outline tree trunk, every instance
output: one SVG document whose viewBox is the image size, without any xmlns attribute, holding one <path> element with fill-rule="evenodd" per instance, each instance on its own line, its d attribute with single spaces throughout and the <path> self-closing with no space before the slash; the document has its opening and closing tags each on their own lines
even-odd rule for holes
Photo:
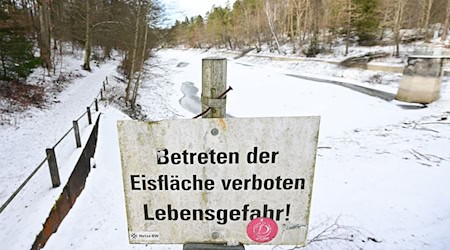
<svg viewBox="0 0 450 250">
<path fill-rule="evenodd" d="M 295 30 L 295 23 L 294 18 L 295 14 L 293 6 L 293 4 L 291 4 L 291 9 L 289 14 L 290 18 L 289 32 L 290 34 L 290 41 L 292 42 L 293 46 L 292 54 L 296 54 L 297 50 L 296 52 L 295 37 L 296 37 Z"/>
<path fill-rule="evenodd" d="M 3 73 L 4 77 L 2 78 L 6 79 L 7 77 L 7 71 L 5 63 L 4 55 L 2 54 L 0 54 L 0 58 L 2 65 Z"/>
<path fill-rule="evenodd" d="M 227 35 L 227 40 L 229 47 L 230 45 L 230 50 L 233 50 L 232 42 L 230 36 Z"/>
<path fill-rule="evenodd" d="M 126 88 L 125 103 L 129 102 L 132 82 L 134 76 L 135 68 L 135 63 L 137 52 L 139 33 L 140 18 L 141 12 L 141 7 L 139 3 L 137 18 L 136 16 L 135 31 L 134 42 L 133 47 L 133 51 L 131 61 L 131 67 L 129 75 L 128 83 Z"/>
<path fill-rule="evenodd" d="M 258 46 L 257 50 L 258 54 L 262 49 L 261 34 L 262 31 L 261 30 L 261 15 L 259 10 L 258 7 L 256 11 L 257 15 L 257 36 L 256 34 L 257 38 Z"/>
<path fill-rule="evenodd" d="M 91 35 L 90 12 L 90 0 L 85 0 L 86 12 L 86 20 L 85 42 L 85 47 L 84 60 L 83 69 L 89 71 L 91 71 L 90 64 L 91 46 L 90 43 Z"/>
<path fill-rule="evenodd" d="M 426 6 L 426 14 L 424 26 L 425 32 L 425 40 L 428 41 L 430 40 L 429 26 L 430 22 L 431 14 L 432 7 L 434 0 L 426 0 L 427 5 Z"/>
<path fill-rule="evenodd" d="M 419 1 L 419 5 L 418 7 L 420 8 L 419 13 L 418 23 L 417 26 L 419 29 L 421 35 L 423 35 L 425 31 L 424 32 L 424 27 L 426 12 L 426 6 L 425 8 L 426 3 L 424 2 L 427 0 L 421 0 Z"/>
<path fill-rule="evenodd" d="M 50 39 L 49 16 L 49 9 L 48 2 L 45 0 L 41 0 L 38 7 L 39 9 L 39 28 L 40 40 L 39 38 L 40 55 L 44 62 L 46 68 L 49 74 L 52 68 L 51 54 L 50 43 Z"/>
<path fill-rule="evenodd" d="M 400 47 L 400 39 L 401 41 L 400 32 L 403 21 L 403 15 L 405 4 L 405 0 L 397 0 L 397 4 L 396 8 L 394 24 L 394 29 L 395 49 L 395 56 L 398 57 L 400 56 L 400 51 L 399 53 Z"/>
<path fill-rule="evenodd" d="M 277 36 L 272 18 L 273 18 L 271 13 L 270 10 L 270 2 L 269 0 L 265 0 L 265 9 L 266 15 L 268 22 L 269 27 L 276 44 L 277 50 L 280 55 L 281 53 L 280 47 L 281 49 L 281 47 Z"/>
<path fill-rule="evenodd" d="M 306 38 L 306 34 L 310 31 L 308 26 L 310 25 L 311 19 L 311 11 L 310 0 L 306 0 L 305 5 L 305 18 L 303 32 L 303 36 L 302 40 L 304 41 Z"/>
<path fill-rule="evenodd" d="M 347 0 L 347 22 L 346 33 L 345 50 L 345 56 L 347 56 L 349 51 L 350 40 L 351 30 L 351 25 L 352 11 L 352 7 L 351 0 Z"/>
<path fill-rule="evenodd" d="M 299 48 L 300 51 L 302 47 L 302 35 L 301 20 L 303 16 L 304 13 L 302 9 L 300 8 L 302 7 L 300 1 L 301 0 L 297 0 L 295 1 L 296 5 L 297 11 L 296 17 L 297 15 L 297 28 L 297 36 Z"/>
<path fill-rule="evenodd" d="M 262 48 L 262 43 L 260 37 L 259 33 L 258 35 L 257 33 L 257 53 L 261 52 Z"/>
<path fill-rule="evenodd" d="M 441 37 L 441 41 L 445 41 L 447 38 L 449 26 L 450 12 L 450 0 L 448 0 L 447 6 L 446 15 L 443 28 L 443 32 Z"/>
<path fill-rule="evenodd" d="M 135 107 L 135 106 L 139 88 L 140 86 L 140 81 L 142 73 L 142 72 L 144 69 L 145 58 L 147 46 L 148 32 L 147 20 L 146 15 L 144 20 L 145 26 L 145 30 L 143 47 L 141 57 L 142 55 L 141 65 L 141 69 L 139 72 L 136 83 L 135 84 L 132 98 L 131 102 L 131 106 L 134 111 Z"/>
<path fill-rule="evenodd" d="M 321 16 L 320 14 L 321 4 L 320 0 L 317 0 L 313 1 L 313 9 L 312 18 L 313 31 L 317 39 L 319 39 L 321 38 L 316 36 L 320 35 L 320 20 Z"/>
</svg>

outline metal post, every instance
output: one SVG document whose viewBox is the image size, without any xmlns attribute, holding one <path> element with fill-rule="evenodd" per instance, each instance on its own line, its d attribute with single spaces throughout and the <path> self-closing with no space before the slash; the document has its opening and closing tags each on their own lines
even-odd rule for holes
<svg viewBox="0 0 450 250">
<path fill-rule="evenodd" d="M 95 100 L 95 109 L 97 113 L 99 110 L 98 105 L 98 101 L 96 97 Z"/>
<path fill-rule="evenodd" d="M 107 76 L 105 80 L 107 85 L 109 84 L 108 79 L 108 78 Z"/>
<path fill-rule="evenodd" d="M 209 107 L 211 110 L 203 115 L 203 118 L 224 118 L 226 115 L 226 98 L 222 99 L 217 98 L 220 94 L 226 92 L 227 78 L 227 62 L 226 58 L 204 58 L 202 61 L 202 94 L 201 98 L 202 104 L 202 112 L 205 112 Z"/>
<path fill-rule="evenodd" d="M 103 89 L 100 89 L 100 99 L 103 100 L 104 99 L 103 96 Z"/>
<path fill-rule="evenodd" d="M 57 164 L 56 159 L 54 148 L 49 148 L 47 149 L 46 150 L 48 163 L 51 177 L 53 187 L 55 188 L 60 186 L 61 182 L 60 181 L 59 173 Z"/>
<path fill-rule="evenodd" d="M 81 145 L 81 140 L 79 128 L 78 123 L 77 121 L 73 121 L 73 126 L 75 137 L 76 144 L 77 148 L 79 148 L 83 145 Z"/>
<path fill-rule="evenodd" d="M 106 92 L 106 88 L 105 81 L 103 81 L 103 90 L 105 90 Z"/>
<path fill-rule="evenodd" d="M 90 126 L 92 123 L 92 119 L 91 114 L 90 107 L 87 107 L 87 112 L 88 122 Z"/>
</svg>

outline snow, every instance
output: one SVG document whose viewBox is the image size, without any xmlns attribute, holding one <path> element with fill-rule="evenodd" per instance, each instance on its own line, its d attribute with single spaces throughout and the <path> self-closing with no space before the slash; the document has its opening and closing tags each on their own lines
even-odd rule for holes
<svg viewBox="0 0 450 250">
<path fill-rule="evenodd" d="M 64 91 L 54 97 L 59 101 L 52 104 L 50 108 L 46 110 L 38 109 L 33 109 L 31 114 L 24 118 L 20 118 L 13 126 L 2 126 L 0 133 L 0 140 L 2 143 L 0 146 L 0 151 L 2 155 L 8 157 L 0 157 L 0 163 L 2 170 L 0 173 L 0 181 L 2 184 L 0 188 L 0 202 L 2 205 L 12 193 L 20 184 L 46 156 L 45 149 L 52 147 L 60 138 L 68 130 L 72 127 L 72 121 L 78 118 L 93 101 L 98 94 L 104 80 L 117 66 L 117 62 L 113 62 L 108 64 L 103 65 L 99 68 L 94 68 L 92 73 L 85 73 L 86 77 L 77 79 Z M 67 141 L 73 140 L 73 149 L 76 146 L 72 134 Z M 87 117 L 82 121 L 87 123 Z M 80 128 L 87 124 L 80 124 Z M 23 149 L 26 144 L 26 150 Z"/>
<path fill-rule="evenodd" d="M 120 165 L 120 155 L 115 124 L 117 120 L 122 120 L 129 119 L 126 115 L 114 109 L 103 107 L 99 130 L 98 141 L 96 152 L 96 168 L 91 170 L 83 193 L 76 202 L 76 204 L 66 218 L 58 231 L 58 239 L 53 236 L 46 246 L 46 249 L 104 249 L 108 248 L 123 249 L 127 248 L 128 244 L 128 237 L 125 210 L 123 189 Z M 70 229 L 65 227 L 65 225 L 70 225 Z"/>
<path fill-rule="evenodd" d="M 42 224 L 46 219 L 52 208 L 55 200 L 58 198 L 62 191 L 65 183 L 67 183 L 69 177 L 82 152 L 81 148 L 75 149 L 65 144 L 61 145 L 62 150 L 56 152 L 60 178 L 62 185 L 57 188 L 52 188 L 50 176 L 47 163 L 42 167 L 24 188 L 6 208 L 2 213 L 0 217 L 0 224 L 6 227 L 1 228 L 0 241 L 11 249 L 22 249 L 30 247 L 33 243 L 36 236 L 42 228 Z M 81 133 L 81 139 L 84 145 L 88 138 L 93 127 L 93 124 L 85 127 Z M 96 119 L 99 113 L 95 113 L 92 119 Z"/>
<path fill-rule="evenodd" d="M 447 191 L 450 172 L 450 127 L 447 118 L 450 114 L 450 90 L 448 77 L 443 82 L 441 99 L 425 108 L 393 101 L 387 101 L 332 84 L 298 79 L 287 74 L 308 75 L 329 80 L 342 72 L 340 80 L 393 93 L 400 76 L 393 73 L 384 73 L 390 80 L 385 85 L 363 83 L 374 73 L 361 70 L 344 72 L 336 66 L 325 63 L 272 62 L 264 58 L 246 57 L 234 60 L 233 54 L 215 51 L 205 52 L 198 50 L 164 50 L 157 52 L 158 67 L 146 68 L 153 75 L 144 81 L 138 101 L 149 120 L 190 118 L 196 115 L 201 86 L 201 59 L 210 56 L 228 56 L 228 83 L 234 90 L 227 95 L 227 112 L 233 117 L 260 117 L 318 115 L 322 116 L 311 213 L 309 239 L 313 239 L 328 227 L 337 229 L 328 237 L 353 239 L 313 241 L 307 249 L 450 249 L 450 195 Z M 91 171 L 85 188 L 70 213 L 46 245 L 45 249 L 181 249 L 181 245 L 129 245 L 128 240 L 116 121 L 129 118 L 112 106 L 102 107 L 97 151 L 95 157 L 96 168 Z M 91 102 L 94 96 L 87 95 L 90 85 L 112 73 L 115 63 L 108 63 L 78 82 L 62 93 L 61 103 L 24 121 L 19 129 L 4 126 L 0 132 L 1 139 L 10 138 L 5 144 L 17 150 L 7 152 L 24 166 L 35 165 L 33 158 L 44 158 L 43 149 L 58 138 L 70 125 L 70 121 Z M 20 249 L 28 247 L 48 213 L 51 201 L 61 190 L 47 188 L 32 194 L 33 187 L 49 183 L 48 172 L 41 171 L 32 181 L 44 184 L 31 184 L 24 191 L 0 217 L 0 242 L 6 242 L 8 249 Z M 12 164 L 7 169 L 11 176 L 29 173 L 31 168 L 24 170 L 12 169 Z M 21 176 L 2 187 L 4 193 L 10 192 Z M 22 206 L 28 202 L 38 209 L 32 213 Z M 52 117 L 54 124 L 40 122 L 44 116 Z M 27 132 L 32 133 L 29 137 L 22 137 L 16 142 L 12 139 Z M 254 246 L 247 249 L 273 249 L 273 246 Z M 67 158 L 67 167 L 76 156 L 75 152 Z M 112 86 L 124 87 L 110 79 Z M 38 145 L 28 144 L 32 140 L 39 141 Z M 32 129 L 33 125 L 37 128 L 49 127 L 38 131 Z M 26 159 L 14 155 L 26 153 Z M 2 166 L 10 161 L 2 158 Z M 17 220 L 26 220 L 29 225 Z M 68 117 L 55 118 L 64 114 Z"/>
<path fill-rule="evenodd" d="M 45 109 L 32 108 L 24 113 L 18 113 L 13 119 L 17 121 L 13 124 L 1 126 L 0 133 L 1 144 L 0 149 L 1 154 L 0 163 L 2 170 L 0 174 L 0 205 L 4 203 L 40 163 L 46 158 L 45 149 L 53 147 L 58 140 L 72 127 L 72 121 L 81 116 L 92 103 L 94 99 L 98 94 L 104 79 L 117 69 L 117 62 L 113 61 L 95 68 L 90 72 L 83 72 L 83 78 L 77 78 L 60 93 L 56 93 L 53 100 L 59 100 L 54 102 Z M 0 215 L 0 241 L 11 249 L 21 249 L 30 247 L 49 213 L 55 201 L 59 196 L 79 157 L 81 150 L 76 148 L 73 132 L 70 133 L 55 149 L 62 186 L 53 189 L 47 162 L 42 166 L 26 186 Z M 88 125 L 87 117 L 85 116 L 78 121 L 83 144 L 87 140 L 93 125 Z M 78 65 L 80 61 L 75 57 L 65 57 L 66 65 Z M 91 106 L 94 120 L 98 114 Z"/>
<path fill-rule="evenodd" d="M 339 66 L 339 62 L 344 59 L 344 57 L 337 59 L 337 57 L 329 58 L 315 58 L 295 57 L 288 55 L 283 56 L 271 54 L 264 52 L 260 54 L 253 51 L 246 56 L 234 61 L 238 63 L 251 67 L 256 65 L 265 67 L 270 70 L 277 69 L 283 73 L 298 74 L 308 76 L 313 76 L 324 79 L 333 79 L 339 81 L 351 82 L 353 84 L 362 84 L 365 86 L 390 92 L 396 92 L 401 75 L 400 73 L 388 72 L 377 70 L 367 70 L 356 68 L 347 68 Z M 394 63 L 376 60 L 370 63 L 369 65 L 388 68 L 392 71 L 402 69 L 404 65 L 402 58 L 399 62 Z M 237 56 L 236 54 L 230 54 L 230 52 L 222 50 L 209 50 L 213 53 L 218 53 L 230 59 Z M 357 53 L 359 56 L 361 53 Z"/>
</svg>

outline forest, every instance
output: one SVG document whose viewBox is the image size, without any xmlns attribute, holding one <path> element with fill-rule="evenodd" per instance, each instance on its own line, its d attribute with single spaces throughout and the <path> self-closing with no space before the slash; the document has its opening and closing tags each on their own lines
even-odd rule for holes
<svg viewBox="0 0 450 250">
<path fill-rule="evenodd" d="M 446 40 L 449 23 L 450 9 L 450 0 L 238 0 L 224 7 L 214 6 L 204 16 L 200 15 L 176 21 L 171 28 L 163 28 L 161 24 L 165 17 L 163 1 L 151 0 L 0 0 L 0 84 L 3 94 L 9 85 L 4 83 L 24 82 L 36 67 L 44 67 L 47 76 L 57 75 L 57 69 L 62 67 L 62 54 L 82 51 L 83 57 L 81 64 L 82 70 L 91 71 L 93 63 L 108 59 L 115 53 L 121 58 L 120 68 L 125 85 L 124 103 L 134 109 L 139 88 L 141 84 L 144 63 L 150 56 L 153 49 L 169 47 L 215 48 L 224 48 L 234 50 L 243 50 L 256 49 L 259 53 L 265 45 L 272 52 L 282 54 L 292 53 L 298 55 L 312 57 L 332 50 L 334 46 L 345 45 L 345 55 L 352 45 L 370 46 L 377 45 L 395 46 L 394 56 L 399 56 L 400 44 L 417 41 L 429 42 L 438 34 L 442 40 Z"/>
<path fill-rule="evenodd" d="M 287 42 L 293 46 L 292 54 L 302 53 L 307 56 L 314 56 L 340 43 L 346 44 L 346 55 L 350 45 L 355 44 L 364 46 L 381 45 L 396 45 L 395 55 L 399 56 L 399 44 L 406 42 L 411 42 L 419 40 L 430 41 L 435 31 L 440 31 L 442 40 L 446 40 L 449 23 L 450 7 L 450 1 L 446 0 L 237 0 L 231 7 L 213 7 L 206 17 L 198 16 L 176 22 L 172 29 L 175 44 L 198 48 L 206 48 L 215 47 L 232 49 L 253 48 L 259 51 L 263 44 L 267 44 L 272 51 L 282 54 L 286 53 L 282 48 Z M 405 33 L 406 29 L 413 29 L 419 31 L 412 34 Z"/>
<path fill-rule="evenodd" d="M 151 50 L 159 45 L 162 32 L 156 25 L 161 18 L 162 10 L 160 4 L 155 1 L 139 0 L 134 1 L 112 0 L 60 0 L 56 1 L 42 0 L 0 0 L 0 58 L 1 64 L 0 83 L 22 81 L 38 66 L 44 67 L 48 76 L 57 74 L 57 58 L 68 51 L 83 50 L 84 57 L 82 64 L 82 68 L 87 71 L 91 71 L 93 61 L 99 61 L 109 59 L 114 51 L 118 52 L 122 56 L 121 69 L 127 80 L 125 99 L 127 103 L 135 104 L 142 69 L 144 61 L 149 58 Z"/>
</svg>

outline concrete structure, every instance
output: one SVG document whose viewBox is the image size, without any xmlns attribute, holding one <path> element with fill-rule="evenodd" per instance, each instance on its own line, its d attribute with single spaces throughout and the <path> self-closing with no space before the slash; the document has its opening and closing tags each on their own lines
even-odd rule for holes
<svg viewBox="0 0 450 250">
<path fill-rule="evenodd" d="M 433 56 L 426 55 L 422 56 L 408 56 L 408 63 L 404 70 L 403 74 L 397 94 L 396 99 L 405 102 L 427 104 L 431 103 L 437 100 L 440 96 L 441 85 L 443 73 L 443 63 L 446 56 Z"/>
</svg>

